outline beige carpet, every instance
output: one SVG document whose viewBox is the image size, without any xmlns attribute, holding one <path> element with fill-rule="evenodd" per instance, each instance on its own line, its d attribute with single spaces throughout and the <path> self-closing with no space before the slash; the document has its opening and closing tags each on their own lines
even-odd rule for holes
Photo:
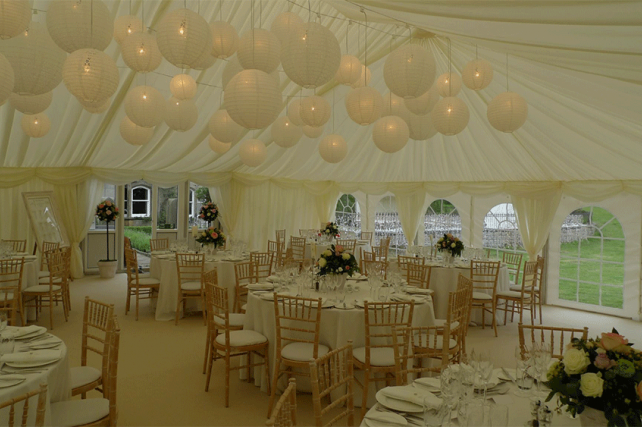
<svg viewBox="0 0 642 427">
<path fill-rule="evenodd" d="M 70 349 L 70 365 L 80 365 L 80 356 L 83 302 L 86 296 L 115 305 L 122 331 L 118 383 L 119 426 L 255 426 L 264 425 L 269 397 L 252 384 L 238 380 L 236 375 L 231 376 L 230 408 L 224 408 L 224 365 L 222 361 L 215 363 L 209 393 L 204 391 L 205 377 L 202 373 L 206 329 L 200 316 L 191 316 L 181 320 L 176 327 L 173 322 L 156 322 L 148 301 L 141 301 L 140 321 L 136 321 L 132 311 L 126 317 L 124 311 L 126 296 L 125 275 L 117 275 L 115 279 L 107 280 L 91 276 L 71 283 L 72 307 L 69 322 L 65 324 L 61 306 L 55 310 L 53 333 L 62 338 Z M 545 307 L 544 318 L 547 324 L 589 327 L 590 336 L 616 328 L 633 342 L 642 345 L 642 329 L 638 322 L 619 318 L 553 307 Z M 469 328 L 468 349 L 491 349 L 496 356 L 495 363 L 513 366 L 514 347 L 517 343 L 517 324 L 499 326 L 499 337 L 495 339 L 492 329 Z M 310 425 L 313 421 L 310 395 L 302 394 L 298 396 L 299 410 L 299 425 Z M 48 327 L 48 313 L 44 313 L 38 323 Z M 99 397 L 98 392 L 91 392 L 90 397 Z M 99 366 L 98 360 L 94 359 L 95 366 Z"/>
</svg>

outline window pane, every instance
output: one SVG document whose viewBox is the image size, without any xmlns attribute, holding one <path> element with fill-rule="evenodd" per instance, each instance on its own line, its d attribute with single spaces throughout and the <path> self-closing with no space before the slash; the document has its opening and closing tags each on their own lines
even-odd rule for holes
<svg viewBox="0 0 642 427">
<path fill-rule="evenodd" d="M 602 305 L 607 307 L 618 308 L 623 308 L 623 287 L 613 287 L 603 286 L 602 289 Z"/>
<path fill-rule="evenodd" d="M 200 228 L 206 228 L 208 225 L 207 221 L 201 220 L 198 216 L 201 207 L 204 203 L 211 202 L 217 203 L 212 200 L 208 188 L 191 182 L 190 185 L 190 199 L 195 199 L 195 203 L 193 202 L 189 203 L 189 226 L 197 225 Z"/>
<path fill-rule="evenodd" d="M 443 199 L 438 199 L 431 203 L 426 211 L 424 219 L 424 240 L 428 245 L 431 237 L 438 240 L 443 234 L 450 233 L 454 236 L 461 238 L 461 229 L 462 231 L 461 219 L 457 210 L 451 202 Z"/>
<path fill-rule="evenodd" d="M 579 287 L 579 302 L 588 304 L 599 305 L 599 293 L 600 285 L 588 284 L 580 282 Z"/>
<path fill-rule="evenodd" d="M 148 198 L 148 190 L 144 188 L 134 188 L 132 192 L 132 199 L 135 200 L 147 200 Z"/>
<path fill-rule="evenodd" d="M 577 285 L 575 281 L 561 280 L 560 278 L 559 287 L 559 298 L 564 300 L 575 301 L 577 300 Z"/>
<path fill-rule="evenodd" d="M 389 256 L 394 256 L 405 253 L 408 243 L 401 227 L 397 211 L 395 196 L 387 196 L 380 201 L 375 213 L 375 244 L 379 245 L 381 239 L 390 237 Z"/>
<path fill-rule="evenodd" d="M 147 202 L 138 202 L 134 201 L 133 203 L 132 201 L 132 210 L 134 215 L 146 215 L 147 213 Z"/>
<path fill-rule="evenodd" d="M 157 225 L 157 229 L 177 229 L 178 203 L 178 186 L 168 188 L 158 188 L 158 202 Z"/>
<path fill-rule="evenodd" d="M 350 194 L 344 194 L 338 199 L 335 211 L 335 220 L 340 230 L 343 237 L 347 238 L 351 232 L 357 235 L 361 232 L 361 222 L 359 205 L 355 197 Z"/>
</svg>

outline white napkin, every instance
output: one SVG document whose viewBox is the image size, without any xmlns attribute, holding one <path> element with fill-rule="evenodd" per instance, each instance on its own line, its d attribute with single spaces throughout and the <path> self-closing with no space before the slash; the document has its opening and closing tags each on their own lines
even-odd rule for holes
<svg viewBox="0 0 642 427">
<path fill-rule="evenodd" d="M 9 326 L 3 331 L 0 334 L 3 338 L 19 338 L 23 336 L 31 334 L 35 334 L 40 331 L 44 333 L 47 328 L 35 325 L 31 325 L 26 327 L 13 327 Z"/>
<path fill-rule="evenodd" d="M 23 380 L 27 378 L 23 375 L 17 374 L 8 374 L 6 375 L 0 375 L 0 381 L 10 381 Z"/>
<path fill-rule="evenodd" d="M 278 282 L 279 280 L 279 278 L 278 277 L 274 275 L 271 275 L 266 278 L 266 280 L 269 282 Z"/>
<path fill-rule="evenodd" d="M 371 410 L 366 413 L 365 418 L 377 422 L 382 424 L 380 425 L 402 425 L 404 426 L 408 424 L 406 419 L 400 415 L 390 412 L 386 412 L 374 410 Z"/>
<path fill-rule="evenodd" d="M 18 365 L 22 364 L 43 363 L 43 364 L 61 359 L 61 349 L 52 349 L 50 350 L 39 350 L 24 352 L 5 354 L 0 357 L 0 362 L 11 363 Z"/>
<path fill-rule="evenodd" d="M 440 390 L 441 385 L 440 380 L 439 378 L 429 377 L 421 377 L 423 378 L 418 378 L 414 380 L 414 382 L 426 387 L 438 390 Z"/>
<path fill-rule="evenodd" d="M 416 301 L 416 299 L 411 296 L 400 294 L 393 294 L 395 295 L 391 295 L 390 298 L 391 300 L 401 302 L 405 302 Z"/>
<path fill-rule="evenodd" d="M 59 344 L 63 341 L 60 338 L 53 336 L 52 337 L 40 340 L 34 341 L 28 344 L 29 347 L 34 349 L 41 348 L 46 348 L 51 347 L 55 344 Z"/>
<path fill-rule="evenodd" d="M 247 287 L 248 290 L 272 290 L 274 287 L 274 285 L 269 283 L 256 283 L 252 284 L 248 284 Z"/>
<path fill-rule="evenodd" d="M 431 289 L 427 289 L 410 286 L 405 289 L 405 293 L 412 294 L 422 294 L 426 295 L 434 293 L 435 292 Z"/>
<path fill-rule="evenodd" d="M 387 397 L 412 403 L 423 407 L 424 401 L 428 407 L 438 407 L 443 401 L 430 392 L 406 386 L 394 386 L 382 389 L 382 394 Z"/>
</svg>

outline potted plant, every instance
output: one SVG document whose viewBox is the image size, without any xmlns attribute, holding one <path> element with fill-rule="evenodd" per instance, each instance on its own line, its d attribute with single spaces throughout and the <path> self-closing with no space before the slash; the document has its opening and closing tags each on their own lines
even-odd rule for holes
<svg viewBox="0 0 642 427">
<path fill-rule="evenodd" d="M 98 266 L 101 278 L 113 278 L 115 275 L 117 267 L 117 260 L 111 260 L 109 257 L 109 223 L 118 218 L 119 214 L 119 210 L 109 198 L 99 203 L 96 209 L 96 216 L 100 220 L 106 222 L 106 227 L 107 259 L 99 260 Z"/>
</svg>

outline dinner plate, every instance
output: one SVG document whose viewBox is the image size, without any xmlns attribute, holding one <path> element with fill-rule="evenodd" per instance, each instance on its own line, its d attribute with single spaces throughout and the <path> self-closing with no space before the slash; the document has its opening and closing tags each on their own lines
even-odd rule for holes
<svg viewBox="0 0 642 427">
<path fill-rule="evenodd" d="M 27 368 L 44 366 L 52 364 L 60 360 L 62 358 L 59 358 L 47 361 L 46 361 L 22 363 L 18 362 L 5 362 L 6 365 L 11 367 L 20 369 L 21 368 Z"/>
<path fill-rule="evenodd" d="M 377 402 L 386 407 L 393 410 L 402 412 L 415 413 L 423 412 L 424 411 L 422 406 L 409 402 L 388 397 L 383 394 L 383 389 L 376 392 L 376 398 Z"/>
<path fill-rule="evenodd" d="M 26 377 L 20 378 L 22 379 L 17 378 L 10 380 L 6 380 L 2 379 L 2 376 L 0 376 L 0 388 L 6 388 L 14 386 L 19 384 L 25 381 Z"/>
<path fill-rule="evenodd" d="M 354 304 L 348 303 L 343 304 L 339 303 L 339 304 L 335 306 L 335 308 L 343 310 L 350 310 L 355 309 L 356 306 Z"/>
</svg>

